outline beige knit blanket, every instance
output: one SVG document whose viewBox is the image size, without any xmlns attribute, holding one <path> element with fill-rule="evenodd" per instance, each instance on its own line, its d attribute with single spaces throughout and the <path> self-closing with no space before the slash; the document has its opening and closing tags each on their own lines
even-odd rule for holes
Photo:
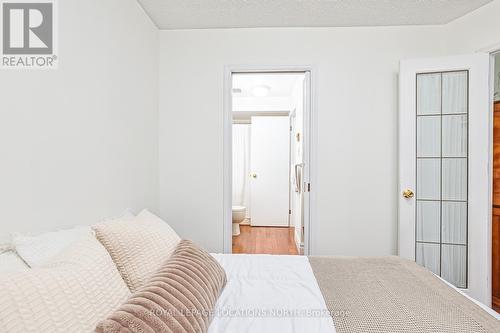
<svg viewBox="0 0 500 333">
<path fill-rule="evenodd" d="M 395 257 L 368 258 L 350 257 L 310 257 L 309 260 L 328 308 L 332 316 L 338 333 L 354 332 L 359 333 L 386 333 L 407 332 L 418 333 L 423 332 L 430 333 L 443 332 L 466 333 L 484 332 L 495 333 L 500 332 L 500 322 L 477 305 L 446 284 L 430 272 L 411 261 Z"/>
</svg>

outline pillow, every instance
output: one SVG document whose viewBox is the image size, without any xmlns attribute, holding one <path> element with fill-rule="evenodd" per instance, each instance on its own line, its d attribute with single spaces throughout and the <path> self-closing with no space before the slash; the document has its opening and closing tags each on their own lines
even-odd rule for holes
<svg viewBox="0 0 500 333">
<path fill-rule="evenodd" d="M 226 276 L 222 267 L 212 256 L 189 241 L 182 240 L 171 257 L 151 279 L 146 285 L 133 294 L 127 302 L 97 326 L 96 332 L 103 333 L 130 332 L 134 333 L 167 332 L 207 332 L 215 304 L 226 283 Z"/>
<path fill-rule="evenodd" d="M 6 251 L 2 253 L 0 252 L 0 274 L 6 273 L 9 272 L 16 272 L 21 271 L 28 270 L 29 268 L 23 260 L 13 251 Z"/>
<path fill-rule="evenodd" d="M 19 255 L 31 268 L 39 267 L 43 265 L 68 246 L 82 238 L 93 234 L 91 227 L 87 226 L 80 226 L 71 229 L 49 232 L 44 233 L 36 236 L 24 235 L 14 235 L 12 242 L 12 244 Z"/>
<path fill-rule="evenodd" d="M 97 323 L 107 317 L 130 297 L 130 292 L 117 271 L 115 266 L 107 252 L 97 240 L 91 235 L 81 239 L 64 250 L 43 267 L 15 273 L 1 274 L 0 279 L 0 326 L 2 332 L 16 333 L 55 332 L 59 333 L 82 332 L 90 332 L 94 330 Z"/>
<path fill-rule="evenodd" d="M 79 226 L 74 228 L 63 230 L 48 232 L 36 236 L 24 235 L 14 235 L 12 243 L 16 251 L 31 268 L 39 267 L 43 265 L 68 246 L 76 242 L 83 237 L 94 234 L 90 226 Z M 127 209 L 120 217 L 105 219 L 101 221 L 107 223 L 113 221 L 118 221 L 124 219 L 129 219 L 135 216 Z"/>
<path fill-rule="evenodd" d="M 181 239 L 169 225 L 153 214 L 145 210 L 139 214 L 136 218 L 125 220 L 102 223 L 94 226 L 94 230 L 98 239 L 109 252 L 127 286 L 133 292 L 142 286 L 160 267 L 170 256 Z"/>
</svg>

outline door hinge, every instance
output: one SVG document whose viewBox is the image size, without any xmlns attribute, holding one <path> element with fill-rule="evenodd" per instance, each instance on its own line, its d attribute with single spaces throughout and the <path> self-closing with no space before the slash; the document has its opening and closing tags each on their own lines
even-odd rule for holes
<svg viewBox="0 0 500 333">
<path fill-rule="evenodd" d="M 290 208 L 289 213 L 290 216 L 292 214 L 292 210 Z"/>
<path fill-rule="evenodd" d="M 311 190 L 311 185 L 309 182 L 307 185 L 307 191 L 310 192 Z"/>
</svg>

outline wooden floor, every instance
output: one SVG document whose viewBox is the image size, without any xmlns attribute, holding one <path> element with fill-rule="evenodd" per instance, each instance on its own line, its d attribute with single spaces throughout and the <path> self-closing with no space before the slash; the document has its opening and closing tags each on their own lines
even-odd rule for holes
<svg viewBox="0 0 500 333">
<path fill-rule="evenodd" d="M 258 254 L 293 255 L 297 255 L 298 254 L 294 239 L 294 228 L 280 227 L 253 227 L 246 225 L 240 226 L 241 232 L 240 236 L 233 236 L 233 243 L 232 247 L 233 253 Z"/>
</svg>

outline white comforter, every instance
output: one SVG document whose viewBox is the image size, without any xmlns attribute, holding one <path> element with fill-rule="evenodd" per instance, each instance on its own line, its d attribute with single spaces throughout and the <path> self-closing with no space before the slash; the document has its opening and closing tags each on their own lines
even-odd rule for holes
<svg viewBox="0 0 500 333">
<path fill-rule="evenodd" d="M 219 298 L 215 308 L 214 318 L 209 328 L 209 333 L 243 333 L 248 332 L 263 333 L 290 332 L 299 333 L 303 332 L 312 333 L 335 333 L 335 328 L 307 258 L 302 256 L 243 255 L 213 254 L 226 271 L 228 281 L 226 286 Z"/>
</svg>

